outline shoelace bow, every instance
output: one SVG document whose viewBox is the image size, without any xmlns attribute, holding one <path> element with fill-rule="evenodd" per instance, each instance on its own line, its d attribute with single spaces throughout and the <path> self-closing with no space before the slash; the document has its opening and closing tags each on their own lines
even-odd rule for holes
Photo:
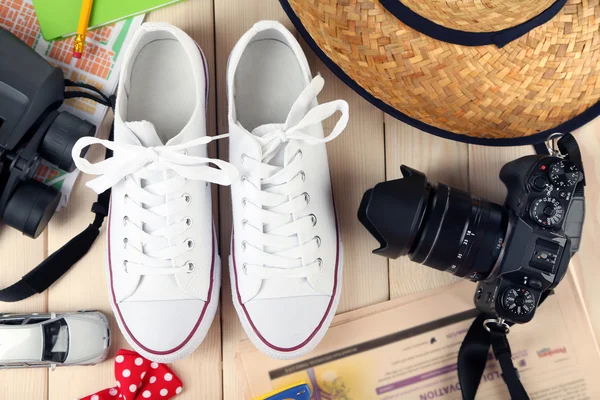
<svg viewBox="0 0 600 400">
<path fill-rule="evenodd" d="M 172 216 L 183 211 L 192 200 L 188 194 L 172 199 L 172 194 L 182 190 L 188 180 L 204 181 L 229 186 L 238 176 L 237 169 L 229 163 L 221 160 L 187 155 L 187 150 L 197 146 L 205 145 L 214 140 L 225 138 L 227 135 L 201 137 L 183 144 L 148 147 L 132 144 L 118 144 L 111 141 L 88 137 L 80 139 L 73 148 L 72 154 L 76 165 L 82 172 L 100 176 L 90 181 L 86 185 L 97 193 L 101 193 L 125 179 L 126 191 L 127 215 L 123 222 L 127 239 L 122 245 L 128 250 L 125 268 L 127 272 L 141 275 L 158 274 L 174 274 L 185 270 L 189 272 L 194 268 L 194 264 L 188 261 L 180 265 L 175 265 L 174 260 L 192 248 L 195 244 L 190 240 L 175 240 L 191 227 L 192 222 L 190 218 L 172 222 Z M 94 144 L 99 144 L 116 152 L 113 157 L 93 164 L 80 156 L 83 149 Z M 143 228 L 146 223 L 162 226 L 152 231 Z M 147 180 L 155 182 L 143 186 L 142 182 Z M 214 164 L 217 168 L 209 167 Z"/>
<path fill-rule="evenodd" d="M 269 125 L 275 130 L 262 136 L 251 135 L 260 143 L 262 150 L 262 157 L 259 161 L 243 154 L 243 162 L 248 170 L 248 175 L 261 181 L 258 187 L 248 177 L 242 176 L 242 184 L 247 190 L 248 196 L 242 200 L 243 207 L 252 207 L 252 211 L 260 214 L 264 226 L 254 227 L 246 219 L 242 223 L 243 229 L 252 229 L 251 241 L 242 242 L 242 251 L 250 253 L 250 260 L 261 260 L 261 264 L 245 263 L 243 269 L 245 273 L 261 279 L 276 278 L 302 278 L 310 276 L 321 268 L 322 262 L 316 254 L 322 240 L 317 236 L 313 236 L 310 240 L 300 243 L 300 237 L 307 237 L 317 222 L 317 216 L 310 214 L 294 220 L 294 215 L 301 215 L 311 199 L 304 187 L 305 172 L 301 170 L 303 153 L 299 152 L 292 156 L 283 167 L 269 164 L 283 144 L 291 140 L 297 140 L 312 145 L 321 144 L 331 141 L 341 134 L 348 122 L 348 103 L 342 100 L 336 100 L 313 107 L 295 125 L 277 124 Z M 288 119 L 307 109 L 325 85 L 322 76 L 317 76 L 301 93 L 291 109 Z M 330 134 L 323 138 L 317 138 L 302 131 L 306 128 L 321 123 L 338 111 L 342 112 L 340 117 Z"/>
</svg>

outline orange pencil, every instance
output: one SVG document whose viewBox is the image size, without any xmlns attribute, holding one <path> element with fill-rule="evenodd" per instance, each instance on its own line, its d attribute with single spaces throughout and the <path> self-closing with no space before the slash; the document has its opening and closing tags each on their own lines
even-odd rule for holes
<svg viewBox="0 0 600 400">
<path fill-rule="evenodd" d="M 85 40 L 89 23 L 93 2 L 93 0 L 82 0 L 82 6 L 76 35 L 74 44 L 73 57 L 76 58 L 81 58 L 84 50 L 85 44 Z"/>
</svg>

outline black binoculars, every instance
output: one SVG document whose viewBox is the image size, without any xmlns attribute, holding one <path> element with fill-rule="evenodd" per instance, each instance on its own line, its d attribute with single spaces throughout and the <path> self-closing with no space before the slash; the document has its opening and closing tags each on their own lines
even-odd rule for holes
<svg viewBox="0 0 600 400">
<path fill-rule="evenodd" d="M 0 29 L 0 217 L 8 225 L 22 232 L 29 237 L 36 238 L 46 227 L 60 201 L 61 195 L 59 191 L 34 179 L 35 173 L 43 159 L 70 173 L 75 169 L 71 154 L 72 149 L 78 138 L 95 135 L 95 126 L 67 112 L 57 110 L 64 102 L 65 90 L 65 82 L 62 70 L 49 64 L 46 60 L 8 31 Z"/>
</svg>

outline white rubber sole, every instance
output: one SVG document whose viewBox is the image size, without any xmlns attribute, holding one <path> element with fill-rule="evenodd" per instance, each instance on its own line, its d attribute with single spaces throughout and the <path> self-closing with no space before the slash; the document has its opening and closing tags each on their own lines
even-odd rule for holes
<svg viewBox="0 0 600 400">
<path fill-rule="evenodd" d="M 241 323 L 247 335 L 256 348 L 263 353 L 268 356 L 275 359 L 288 360 L 299 358 L 307 354 L 311 351 L 318 345 L 325 335 L 336 313 L 342 291 L 343 279 L 342 281 L 343 273 L 344 256 L 343 245 L 341 239 L 339 244 L 340 248 L 339 262 L 337 274 L 337 289 L 329 312 L 320 328 L 310 341 L 305 344 L 302 348 L 292 351 L 278 351 L 267 345 L 261 340 L 254 330 L 247 318 L 237 297 L 238 293 L 234 282 L 235 276 L 233 259 L 231 255 L 228 257 L 229 265 L 232 299 L 235 308 Z M 287 329 L 283 325 L 281 329 Z M 230 254 L 232 253 L 230 243 Z"/>
<path fill-rule="evenodd" d="M 184 358 L 192 354 L 199 346 L 205 338 L 211 326 L 217 311 L 219 303 L 219 298 L 221 287 L 221 260 L 218 251 L 218 244 L 216 236 L 216 231 L 213 229 L 215 245 L 213 280 L 211 296 L 202 321 L 189 341 L 183 346 L 177 350 L 166 354 L 157 354 L 147 351 L 138 345 L 130 334 L 121 319 L 121 315 L 114 301 L 112 290 L 111 274 L 109 265 L 108 254 L 108 249 L 106 252 L 105 268 L 109 287 L 109 301 L 120 331 L 126 340 L 133 349 L 141 355 L 149 360 L 161 363 L 170 363 Z"/>
</svg>

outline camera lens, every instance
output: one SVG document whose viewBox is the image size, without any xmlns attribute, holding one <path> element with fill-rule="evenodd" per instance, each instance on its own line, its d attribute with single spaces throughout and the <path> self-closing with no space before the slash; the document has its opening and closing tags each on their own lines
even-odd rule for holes
<svg viewBox="0 0 600 400">
<path fill-rule="evenodd" d="M 364 195 L 358 218 L 380 243 L 381 247 L 373 252 L 392 258 L 407 254 L 412 261 L 443 271 L 476 281 L 484 279 L 488 276 L 500 254 L 504 241 L 508 223 L 508 213 L 504 208 L 497 204 L 472 196 L 468 193 L 443 184 L 433 185 L 427 182 L 425 175 L 402 165 L 403 179 L 380 183 Z"/>
<path fill-rule="evenodd" d="M 489 274 L 500 253 L 504 240 L 508 220 L 508 216 L 501 206 L 472 196 L 465 192 L 440 183 L 438 186 L 431 186 L 428 205 L 423 214 L 420 228 L 415 241 L 415 247 L 408 253 L 411 260 L 439 270 L 448 272 L 477 281 L 486 278 Z"/>
</svg>

